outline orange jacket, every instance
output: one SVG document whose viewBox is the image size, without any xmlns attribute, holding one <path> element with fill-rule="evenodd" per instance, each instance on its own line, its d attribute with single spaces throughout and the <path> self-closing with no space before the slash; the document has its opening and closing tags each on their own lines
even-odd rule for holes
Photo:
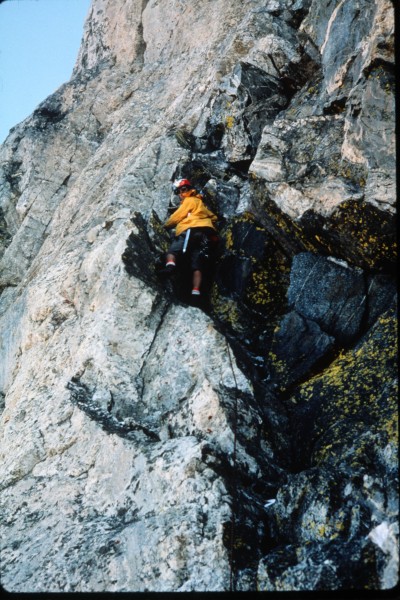
<svg viewBox="0 0 400 600">
<path fill-rule="evenodd" d="M 215 229 L 214 222 L 217 221 L 217 216 L 208 209 L 204 204 L 200 195 L 199 195 L 193 190 L 192 194 L 184 199 L 179 207 L 169 218 L 165 223 L 165 227 L 168 228 L 176 227 L 176 236 L 178 236 L 189 228 L 200 227 L 210 227 Z"/>
</svg>

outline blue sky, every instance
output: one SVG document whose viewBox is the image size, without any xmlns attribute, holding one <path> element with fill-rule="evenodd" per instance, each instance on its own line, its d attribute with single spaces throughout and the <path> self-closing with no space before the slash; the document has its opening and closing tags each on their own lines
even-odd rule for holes
<svg viewBox="0 0 400 600">
<path fill-rule="evenodd" d="M 37 106 L 41 102 L 61 85 L 70 79 L 82 38 L 84 22 L 92 0 L 2 0 L 0 4 L 0 144 L 4 141 L 11 128 L 30 115 Z"/>
</svg>

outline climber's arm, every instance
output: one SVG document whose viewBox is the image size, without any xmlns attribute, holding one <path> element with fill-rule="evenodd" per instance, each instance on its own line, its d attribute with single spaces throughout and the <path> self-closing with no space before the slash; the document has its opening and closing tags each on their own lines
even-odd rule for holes
<svg viewBox="0 0 400 600">
<path fill-rule="evenodd" d="M 184 199 L 184 200 L 178 209 L 169 217 L 164 226 L 164 227 L 168 229 L 174 227 L 183 219 L 193 210 L 195 206 L 195 202 L 189 197 Z"/>
</svg>

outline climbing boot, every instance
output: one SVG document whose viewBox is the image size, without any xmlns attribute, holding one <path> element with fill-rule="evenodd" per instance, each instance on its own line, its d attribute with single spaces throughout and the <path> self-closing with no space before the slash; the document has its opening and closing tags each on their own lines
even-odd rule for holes
<svg viewBox="0 0 400 600">
<path fill-rule="evenodd" d="M 170 263 L 171 264 L 167 264 L 160 272 L 161 275 L 168 276 L 173 275 L 176 271 L 176 267 L 174 264 Z"/>
</svg>

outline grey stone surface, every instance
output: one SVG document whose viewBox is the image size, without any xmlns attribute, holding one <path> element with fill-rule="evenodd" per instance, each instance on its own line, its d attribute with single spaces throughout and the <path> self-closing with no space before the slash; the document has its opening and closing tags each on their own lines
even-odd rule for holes
<svg viewBox="0 0 400 600">
<path fill-rule="evenodd" d="M 396 582 L 398 565 L 396 517 L 396 350 L 394 300 L 395 213 L 393 9 L 389 1 L 248 0 L 162 1 L 92 0 L 73 76 L 12 130 L 0 150 L 0 388 L 1 583 L 9 592 L 201 592 L 389 588 Z M 160 228 L 177 198 L 171 198 L 170 182 L 178 176 L 190 177 L 219 216 L 221 242 L 206 304 L 195 307 L 179 289 L 179 284 L 160 279 L 158 266 L 169 239 Z M 271 356 L 277 346 L 288 368 L 272 373 Z"/>
<path fill-rule="evenodd" d="M 335 337 L 340 343 L 345 344 L 355 339 L 360 330 L 366 308 L 367 293 L 364 275 L 360 269 L 352 269 L 346 264 L 311 254 L 302 253 L 295 256 L 292 264 L 290 284 L 288 291 L 288 303 L 304 316 L 318 323 L 325 332 Z"/>
<path fill-rule="evenodd" d="M 315 321 L 305 318 L 296 311 L 292 311 L 284 316 L 280 323 L 279 328 L 275 333 L 271 348 L 270 355 L 272 359 L 270 369 L 272 378 L 282 386 L 287 386 L 300 381 L 311 374 L 334 347 L 335 338 L 324 332 Z"/>
</svg>

